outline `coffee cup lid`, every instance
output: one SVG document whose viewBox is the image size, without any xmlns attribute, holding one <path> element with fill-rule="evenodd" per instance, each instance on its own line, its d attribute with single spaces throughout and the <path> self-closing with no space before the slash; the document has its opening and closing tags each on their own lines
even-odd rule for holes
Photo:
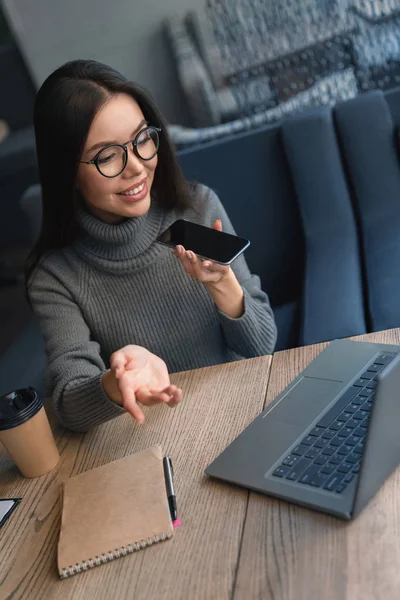
<svg viewBox="0 0 400 600">
<path fill-rule="evenodd" d="M 43 400 L 33 387 L 18 389 L 0 397 L 0 430 L 7 430 L 22 424 L 27 421 L 37 413 L 43 405 Z"/>
</svg>

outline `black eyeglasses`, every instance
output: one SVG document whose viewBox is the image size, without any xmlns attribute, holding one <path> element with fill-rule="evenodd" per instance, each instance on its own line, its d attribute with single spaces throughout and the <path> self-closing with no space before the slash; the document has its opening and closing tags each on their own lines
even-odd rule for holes
<svg viewBox="0 0 400 600">
<path fill-rule="evenodd" d="M 124 144 L 113 144 L 103 148 L 89 161 L 79 161 L 82 163 L 95 165 L 100 174 L 108 178 L 112 178 L 118 176 L 125 168 L 128 161 L 128 145 L 132 143 L 132 150 L 138 158 L 145 161 L 149 161 L 157 154 L 159 147 L 159 133 L 162 129 L 152 126 L 147 126 L 138 133 L 134 139 L 129 141 Z"/>
</svg>

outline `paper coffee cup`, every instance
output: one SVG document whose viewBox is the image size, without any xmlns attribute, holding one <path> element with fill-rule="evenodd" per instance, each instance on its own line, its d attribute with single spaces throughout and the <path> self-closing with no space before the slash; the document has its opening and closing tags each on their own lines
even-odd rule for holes
<svg viewBox="0 0 400 600">
<path fill-rule="evenodd" d="M 23 475 L 29 478 L 38 477 L 52 470 L 59 462 L 60 458 L 43 404 L 43 400 L 32 387 L 16 390 L 0 398 L 0 441 Z"/>
</svg>

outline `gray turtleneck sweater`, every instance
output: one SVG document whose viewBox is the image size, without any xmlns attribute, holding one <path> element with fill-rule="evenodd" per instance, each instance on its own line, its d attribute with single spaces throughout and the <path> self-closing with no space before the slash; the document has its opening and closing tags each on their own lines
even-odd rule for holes
<svg viewBox="0 0 400 600">
<path fill-rule="evenodd" d="M 194 207 L 183 212 L 167 211 L 154 201 L 146 215 L 125 220 L 117 225 L 106 224 L 83 210 L 79 214 L 80 234 L 73 246 L 51 254 L 41 262 L 32 279 L 30 296 L 34 310 L 39 317 L 48 359 L 48 385 L 53 398 L 56 416 L 65 426 L 77 431 L 83 431 L 125 412 L 122 408 L 109 399 L 102 386 L 102 376 L 108 368 L 111 354 L 127 344 L 140 344 L 166 361 L 170 373 L 272 353 L 276 339 L 276 326 L 267 296 L 261 289 L 258 277 L 250 274 L 243 255 L 234 260 L 232 268 L 244 291 L 245 312 L 239 319 L 232 319 L 218 310 L 205 286 L 187 274 L 170 249 L 155 242 L 158 235 L 177 218 L 182 217 L 209 226 L 221 218 L 224 231 L 234 233 L 231 223 L 217 196 L 208 188 L 199 185 L 196 190 Z"/>
</svg>

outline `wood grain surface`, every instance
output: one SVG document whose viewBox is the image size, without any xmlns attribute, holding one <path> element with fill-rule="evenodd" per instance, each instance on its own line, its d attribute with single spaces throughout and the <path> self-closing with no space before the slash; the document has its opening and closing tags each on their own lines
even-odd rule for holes
<svg viewBox="0 0 400 600">
<path fill-rule="evenodd" d="M 168 598 L 187 600 L 192 598 L 221 600 L 231 598 L 240 548 L 249 493 L 245 490 L 214 481 L 204 476 L 204 469 L 262 410 L 266 395 L 271 357 L 262 357 L 178 374 L 171 379 L 183 388 L 185 396 L 181 404 L 173 410 L 163 407 L 147 408 L 145 425 L 139 426 L 127 414 L 115 419 L 86 434 L 73 434 L 52 423 L 61 456 L 60 466 L 45 476 L 32 480 L 23 479 L 4 451 L 0 449 L 0 497 L 22 497 L 22 502 L 2 529 L 0 539 L 0 598 L 39 600 L 141 599 Z M 172 540 L 61 581 L 56 571 L 56 555 L 60 522 L 59 488 L 61 482 L 71 476 L 151 446 L 158 442 L 173 460 L 179 517 L 183 521 Z"/>
<path fill-rule="evenodd" d="M 236 600 L 249 599 L 276 600 L 394 600 L 400 599 L 400 469 L 396 470 L 354 522 L 347 522 L 281 501 L 251 492 L 245 524 L 235 589 L 232 597 Z M 266 402 L 271 402 L 327 344 L 319 344 L 276 353 L 272 364 Z M 400 344 L 400 330 L 396 329 L 355 337 L 351 339 L 393 344 Z"/>
</svg>

